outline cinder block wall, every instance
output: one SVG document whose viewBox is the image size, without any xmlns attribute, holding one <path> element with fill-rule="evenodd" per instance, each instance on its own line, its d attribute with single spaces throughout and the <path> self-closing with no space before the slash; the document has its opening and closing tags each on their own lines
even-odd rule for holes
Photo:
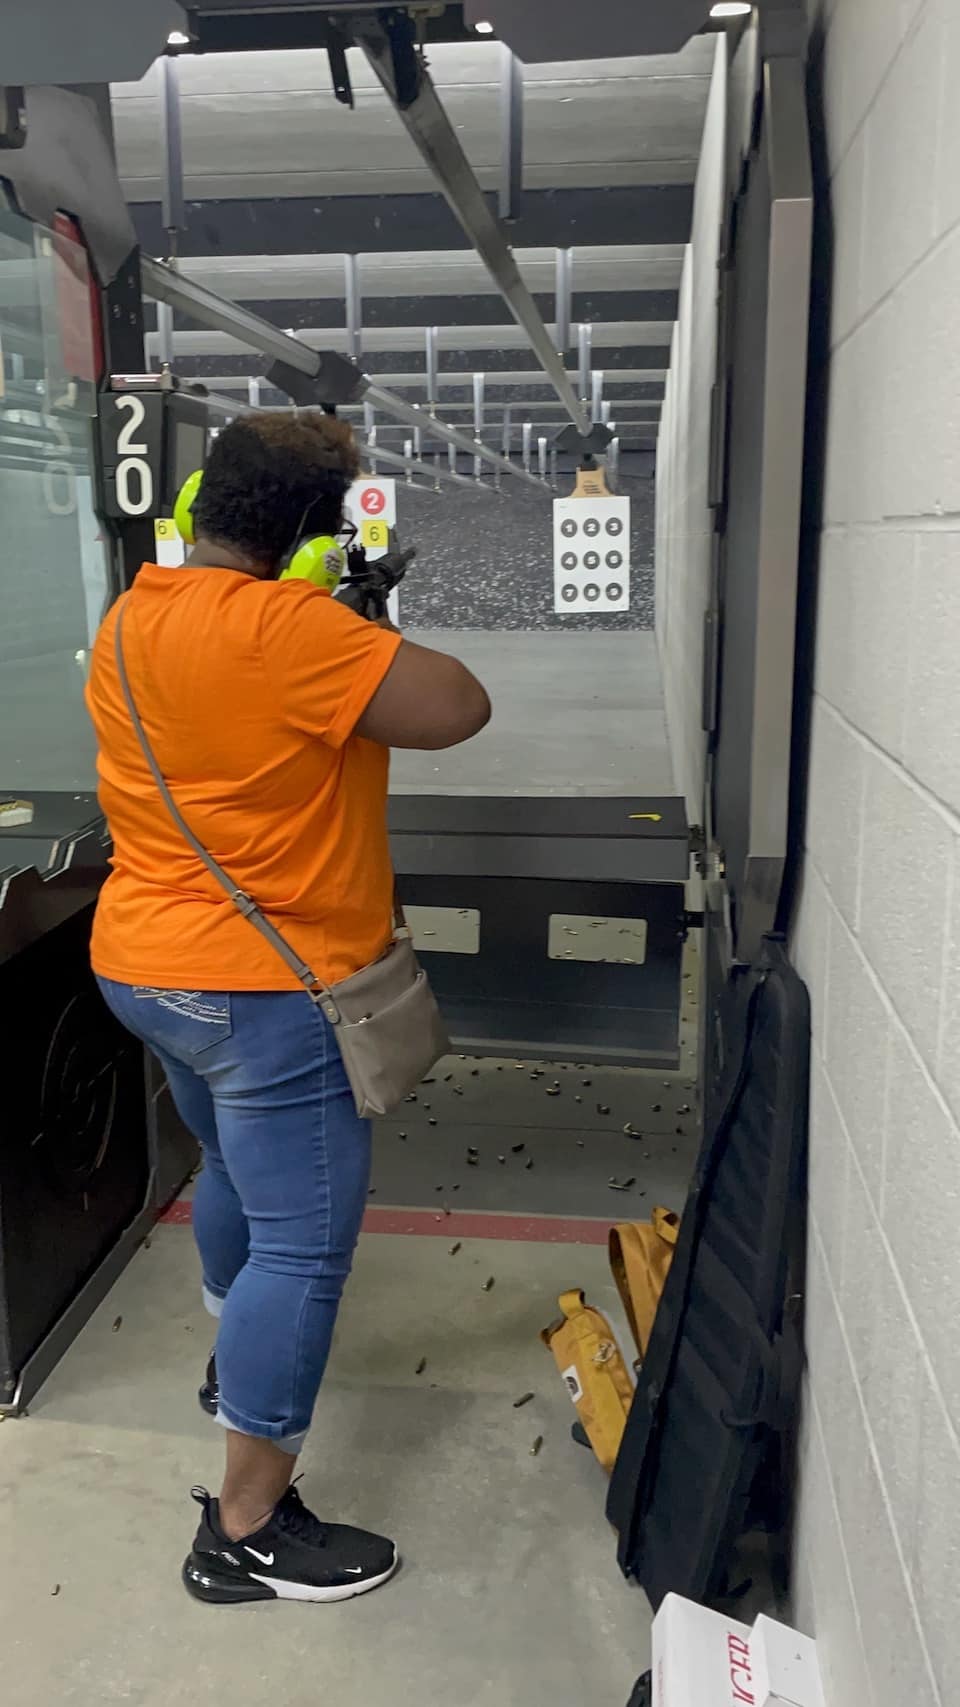
<svg viewBox="0 0 960 1707">
<path fill-rule="evenodd" d="M 960 5 L 955 0 L 810 0 L 815 55 L 821 55 L 834 231 L 829 401 L 811 774 L 803 896 L 794 939 L 795 958 L 812 991 L 814 1029 L 808 1330 L 810 1364 L 796 1569 L 798 1618 L 819 1636 L 830 1707 L 944 1707 L 960 1701 L 960 698 Z"/>
<path fill-rule="evenodd" d="M 727 58 L 725 37 L 719 36 L 696 181 L 691 239 L 685 254 L 678 309 L 658 440 L 656 482 L 655 624 L 663 673 L 666 713 L 677 788 L 685 795 L 692 822 L 701 820 L 705 743 L 701 725 L 702 625 L 709 594 L 713 525 L 707 505 L 710 447 L 710 396 L 715 377 L 717 326 L 717 267 L 723 191 Z"/>
</svg>

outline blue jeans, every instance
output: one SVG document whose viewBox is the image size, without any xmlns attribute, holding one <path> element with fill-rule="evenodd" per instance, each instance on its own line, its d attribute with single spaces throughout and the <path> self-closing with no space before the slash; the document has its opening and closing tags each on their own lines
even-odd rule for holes
<svg viewBox="0 0 960 1707">
<path fill-rule="evenodd" d="M 117 1019 L 156 1054 L 165 1070 L 180 1117 L 202 1145 L 204 1161 L 193 1205 L 194 1230 L 202 1265 L 205 1301 L 219 1320 L 216 1349 L 220 1396 L 219 1418 L 226 1426 L 297 1451 L 308 1428 L 329 1353 L 334 1324 L 364 1211 L 370 1167 L 370 1126 L 358 1117 L 335 1037 L 323 1014 L 304 992 L 226 993 L 170 991 L 100 981 L 101 992 Z"/>
</svg>

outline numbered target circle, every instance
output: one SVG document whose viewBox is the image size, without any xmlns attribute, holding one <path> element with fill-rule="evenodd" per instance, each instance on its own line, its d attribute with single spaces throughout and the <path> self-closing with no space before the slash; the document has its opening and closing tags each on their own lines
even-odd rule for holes
<svg viewBox="0 0 960 1707">
<path fill-rule="evenodd" d="M 616 550 L 610 550 L 605 557 L 605 563 L 608 568 L 612 570 L 619 569 L 622 565 L 622 554 Z"/>
<path fill-rule="evenodd" d="M 595 583 L 588 583 L 583 590 L 584 597 L 589 602 L 594 602 L 600 597 L 600 587 Z"/>
<path fill-rule="evenodd" d="M 600 561 L 600 555 L 595 551 L 589 551 L 584 554 L 583 562 L 585 570 L 594 571 L 599 567 Z"/>
<path fill-rule="evenodd" d="M 561 566 L 564 570 L 569 572 L 576 569 L 578 561 L 576 553 L 571 551 L 563 553 L 560 560 Z"/>
<path fill-rule="evenodd" d="M 600 523 L 596 518 L 592 517 L 585 521 L 583 531 L 586 536 L 592 538 L 597 536 L 600 531 Z"/>
<path fill-rule="evenodd" d="M 561 596 L 564 601 L 571 602 L 575 600 L 577 596 L 577 590 L 576 585 L 568 583 L 563 586 L 561 590 Z"/>
<path fill-rule="evenodd" d="M 623 598 L 623 588 L 621 584 L 617 582 L 610 582 L 606 588 L 606 596 L 609 601 L 616 602 Z"/>
<path fill-rule="evenodd" d="M 606 533 L 612 537 L 617 537 L 623 532 L 623 521 L 618 517 L 611 517 L 606 523 Z"/>
<path fill-rule="evenodd" d="M 566 538 L 572 538 L 577 533 L 577 524 L 573 519 L 567 518 L 560 523 L 560 533 Z"/>
</svg>

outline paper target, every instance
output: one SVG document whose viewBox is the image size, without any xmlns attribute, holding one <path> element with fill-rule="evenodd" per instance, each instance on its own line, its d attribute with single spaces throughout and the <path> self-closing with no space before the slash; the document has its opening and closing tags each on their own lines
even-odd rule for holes
<svg viewBox="0 0 960 1707">
<path fill-rule="evenodd" d="M 554 610 L 561 614 L 589 612 L 628 611 L 630 601 L 630 500 L 626 497 L 574 497 L 554 500 Z"/>
</svg>

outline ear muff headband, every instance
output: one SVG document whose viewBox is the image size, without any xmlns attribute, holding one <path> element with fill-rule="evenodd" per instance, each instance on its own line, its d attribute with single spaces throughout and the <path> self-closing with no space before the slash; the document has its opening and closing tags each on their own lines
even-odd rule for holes
<svg viewBox="0 0 960 1707">
<path fill-rule="evenodd" d="M 299 543 L 282 572 L 280 579 L 295 578 L 308 580 L 322 590 L 334 593 L 347 567 L 347 550 L 330 535 L 320 535 L 311 537 Z M 202 470 L 197 470 L 189 476 L 180 489 L 174 505 L 174 522 L 181 537 L 186 544 L 193 544 L 195 539 L 193 510 L 202 482 Z"/>
</svg>

